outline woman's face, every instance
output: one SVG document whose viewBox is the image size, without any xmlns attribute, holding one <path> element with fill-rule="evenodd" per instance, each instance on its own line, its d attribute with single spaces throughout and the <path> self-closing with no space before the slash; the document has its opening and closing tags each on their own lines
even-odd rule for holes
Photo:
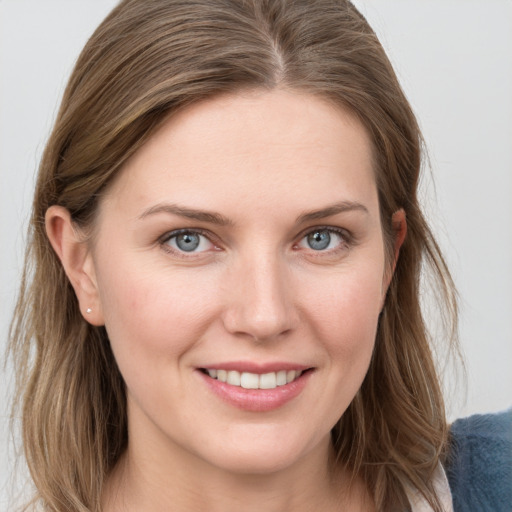
<svg viewBox="0 0 512 512">
<path fill-rule="evenodd" d="M 386 288 L 384 247 L 369 138 L 357 118 L 313 96 L 281 91 L 262 91 L 215 98 L 195 105 L 168 120 L 129 161 L 101 201 L 97 235 L 91 257 L 99 300 L 99 315 L 104 322 L 127 389 L 130 444 L 142 446 L 147 456 L 186 461 L 236 472 L 268 472 L 288 467 L 303 459 L 328 450 L 331 429 L 344 412 L 359 389 L 369 365 Z"/>
</svg>

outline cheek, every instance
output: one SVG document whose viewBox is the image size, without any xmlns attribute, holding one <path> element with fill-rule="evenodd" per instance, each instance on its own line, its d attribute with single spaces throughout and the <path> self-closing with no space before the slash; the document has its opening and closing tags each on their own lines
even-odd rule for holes
<svg viewBox="0 0 512 512">
<path fill-rule="evenodd" d="M 107 330 L 116 359 L 122 371 L 124 367 L 143 368 L 146 363 L 153 365 L 176 364 L 180 355 L 200 340 L 212 314 L 212 310 L 218 302 L 215 296 L 217 287 L 207 285 L 213 280 L 199 276 L 192 279 L 190 272 L 178 272 L 156 266 L 142 267 L 132 262 L 118 260 L 116 265 L 107 266 L 108 271 L 99 276 L 101 301 Z"/>
<path fill-rule="evenodd" d="M 364 319 L 377 318 L 380 312 L 380 306 L 382 298 L 382 275 L 379 271 L 369 272 L 368 270 L 359 272 L 349 270 L 345 272 L 341 272 L 337 275 L 327 277 L 323 283 L 319 282 L 314 288 L 310 286 L 308 295 L 311 308 L 319 317 L 323 317 L 327 328 L 336 328 L 348 327 L 355 324 L 364 329 L 365 323 Z"/>
<path fill-rule="evenodd" d="M 333 364 L 342 364 L 345 372 L 365 372 L 373 350 L 382 298 L 382 275 L 378 266 L 375 271 L 371 272 L 363 268 L 359 271 L 352 269 L 331 277 L 321 286 L 315 286 L 315 293 L 308 293 L 309 299 L 304 308 L 305 314 L 309 315 L 310 323 L 315 329 L 317 337 L 322 340 Z"/>
<path fill-rule="evenodd" d="M 302 317 L 306 323 L 310 339 L 315 339 L 318 347 L 322 352 L 321 367 L 326 380 L 322 384 L 323 393 L 316 397 L 316 409 L 311 409 L 312 416 L 314 411 L 317 417 L 322 417 L 330 430 L 345 412 L 360 388 L 368 370 L 373 352 L 380 309 L 382 276 L 377 265 L 375 272 L 362 268 L 360 272 L 355 267 L 325 278 L 323 283 L 319 280 L 314 288 L 307 286 L 309 300 L 302 306 Z"/>
</svg>

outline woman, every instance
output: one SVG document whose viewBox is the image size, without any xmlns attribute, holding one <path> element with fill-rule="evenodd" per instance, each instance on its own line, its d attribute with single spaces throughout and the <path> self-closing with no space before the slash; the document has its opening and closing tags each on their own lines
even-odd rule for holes
<svg viewBox="0 0 512 512">
<path fill-rule="evenodd" d="M 421 137 L 415 119 L 380 44 L 364 19 L 350 3 L 335 1 L 130 1 L 123 1 L 98 28 L 78 60 L 42 161 L 35 197 L 26 272 L 12 332 L 11 348 L 17 363 L 26 456 L 37 491 L 35 501 L 50 510 L 262 510 L 406 510 L 411 506 L 448 511 L 450 498 L 443 469 L 448 433 L 440 390 L 419 305 L 418 278 L 423 261 L 431 266 L 453 318 L 456 311 L 449 274 L 415 198 L 421 160 Z"/>
</svg>

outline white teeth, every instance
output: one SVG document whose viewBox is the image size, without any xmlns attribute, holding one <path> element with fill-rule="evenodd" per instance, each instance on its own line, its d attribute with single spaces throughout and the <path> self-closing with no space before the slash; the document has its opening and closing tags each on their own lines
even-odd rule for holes
<svg viewBox="0 0 512 512">
<path fill-rule="evenodd" d="M 227 376 L 227 378 L 226 382 L 231 385 L 238 386 L 242 385 L 241 384 L 241 374 L 237 371 L 228 371 Z"/>
<path fill-rule="evenodd" d="M 272 389 L 276 388 L 276 380 L 277 380 L 275 371 L 274 373 L 269 373 L 260 375 L 259 381 L 259 385 L 260 389 Z"/>
<path fill-rule="evenodd" d="M 259 387 L 259 376 L 256 374 L 245 372 L 241 374 L 241 387 L 245 388 L 246 389 L 258 389 Z"/>
<path fill-rule="evenodd" d="M 271 389 L 288 384 L 300 377 L 303 371 L 288 370 L 290 371 L 283 370 L 276 372 L 271 372 L 264 374 L 258 374 L 247 372 L 240 372 L 232 370 L 229 371 L 220 369 L 206 369 L 207 372 L 210 377 L 234 386 L 241 387 L 247 389 Z"/>
<path fill-rule="evenodd" d="M 286 377 L 287 383 L 288 383 L 292 382 L 295 378 L 296 376 L 296 372 L 293 370 L 289 370 L 287 373 Z"/>
</svg>

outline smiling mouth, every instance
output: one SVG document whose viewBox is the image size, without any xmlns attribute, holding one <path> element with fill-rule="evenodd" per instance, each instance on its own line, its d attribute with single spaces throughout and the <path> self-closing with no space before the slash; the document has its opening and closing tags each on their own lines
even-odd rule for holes
<svg viewBox="0 0 512 512">
<path fill-rule="evenodd" d="M 313 369 L 301 370 L 283 370 L 261 374 L 246 372 L 239 372 L 234 370 L 214 369 L 204 368 L 200 370 L 211 378 L 230 385 L 247 389 L 274 389 L 292 383 L 305 373 Z"/>
</svg>

